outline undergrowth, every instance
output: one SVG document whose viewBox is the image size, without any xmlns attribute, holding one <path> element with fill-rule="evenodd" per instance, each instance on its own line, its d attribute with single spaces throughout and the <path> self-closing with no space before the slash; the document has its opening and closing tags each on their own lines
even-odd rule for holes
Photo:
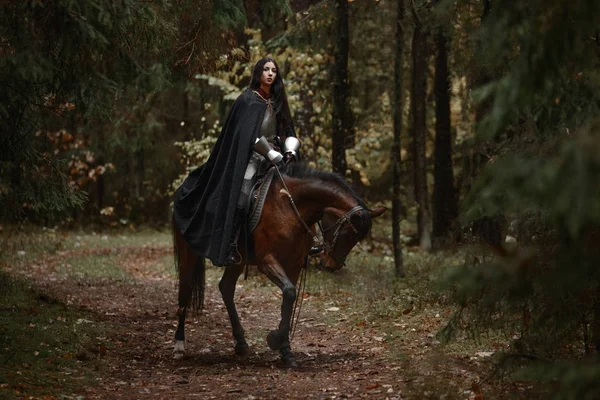
<svg viewBox="0 0 600 400">
<path fill-rule="evenodd" d="M 103 357 L 110 348 L 110 333 L 107 328 L 95 322 L 91 315 L 73 309 L 58 301 L 49 295 L 31 287 L 26 280 L 13 277 L 0 269 L 0 398 L 13 399 L 49 395 L 68 398 L 86 385 L 90 384 L 103 368 Z"/>
</svg>

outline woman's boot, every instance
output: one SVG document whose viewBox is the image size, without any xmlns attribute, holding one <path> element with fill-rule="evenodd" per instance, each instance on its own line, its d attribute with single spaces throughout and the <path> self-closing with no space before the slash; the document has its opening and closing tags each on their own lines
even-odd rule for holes
<svg viewBox="0 0 600 400">
<path fill-rule="evenodd" d="M 224 261 L 224 266 L 236 265 L 240 264 L 242 260 L 242 256 L 238 250 L 238 245 L 237 245 L 240 233 L 243 218 L 244 214 L 244 209 L 236 208 L 235 215 L 234 213 L 233 230 L 234 234 L 231 242 L 229 248 L 228 253 Z"/>
</svg>

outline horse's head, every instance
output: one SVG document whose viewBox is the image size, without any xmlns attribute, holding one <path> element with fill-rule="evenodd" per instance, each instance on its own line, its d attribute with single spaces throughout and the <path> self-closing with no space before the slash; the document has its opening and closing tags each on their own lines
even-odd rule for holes
<svg viewBox="0 0 600 400">
<path fill-rule="evenodd" d="M 347 256 L 354 246 L 367 235 L 371 227 L 372 218 L 380 216 L 387 209 L 383 207 L 376 207 L 373 211 L 358 197 L 354 191 L 341 175 L 311 168 L 306 163 L 292 163 L 284 165 L 281 172 L 291 178 L 296 178 L 296 187 L 292 187 L 292 182 L 288 183 L 295 193 L 300 193 L 304 192 L 303 201 L 312 203 L 316 211 L 313 215 L 316 219 L 321 218 L 325 251 L 321 257 L 321 266 L 330 270 L 340 269 L 344 264 Z M 317 222 L 311 219 L 310 224 Z M 305 229 L 310 230 L 307 225 Z"/>
<path fill-rule="evenodd" d="M 354 246 L 367 235 L 371 227 L 371 219 L 382 215 L 386 208 L 380 206 L 372 210 L 359 205 L 344 213 L 336 209 L 326 209 L 323 218 L 321 222 L 323 230 L 323 238 L 325 245 L 325 251 L 320 261 L 321 266 L 329 270 L 337 270 L 344 266 L 347 256 Z"/>
</svg>

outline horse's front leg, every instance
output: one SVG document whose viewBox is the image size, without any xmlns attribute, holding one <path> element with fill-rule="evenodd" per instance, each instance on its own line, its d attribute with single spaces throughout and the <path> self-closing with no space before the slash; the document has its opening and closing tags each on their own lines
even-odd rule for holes
<svg viewBox="0 0 600 400">
<path fill-rule="evenodd" d="M 282 362 L 287 366 L 297 366 L 291 351 L 289 339 L 291 319 L 294 305 L 296 298 L 296 290 L 295 286 L 290 280 L 281 266 L 274 257 L 268 256 L 265 260 L 265 264 L 259 267 L 264 274 L 282 290 L 281 320 L 278 329 L 270 332 L 267 337 L 267 343 L 272 350 L 279 350 Z"/>
<path fill-rule="evenodd" d="M 233 335 L 236 342 L 235 347 L 235 354 L 242 356 L 247 356 L 249 353 L 249 348 L 244 335 L 245 333 L 240 321 L 235 304 L 234 299 L 236 283 L 243 270 L 243 265 L 226 267 L 224 274 L 219 283 L 219 288 L 229 316 L 232 328 Z"/>
</svg>

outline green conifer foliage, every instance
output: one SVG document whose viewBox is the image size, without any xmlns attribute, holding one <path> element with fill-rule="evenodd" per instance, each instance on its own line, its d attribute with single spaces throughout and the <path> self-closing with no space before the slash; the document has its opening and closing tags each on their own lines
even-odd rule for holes
<svg viewBox="0 0 600 400">
<path fill-rule="evenodd" d="M 247 22 L 244 7 L 243 1 L 239 0 L 213 0 L 213 13 L 215 22 L 218 27 L 225 28 L 235 28 L 240 26 L 244 26 Z"/>
<path fill-rule="evenodd" d="M 600 366 L 597 361 L 600 350 L 600 255 L 600 113 L 598 26 L 600 22 L 600 3 L 594 0 L 534 0 L 518 2 L 491 2 L 492 7 L 479 32 L 478 42 L 483 50 L 478 62 L 492 72 L 493 81 L 478 89 L 477 99 L 489 101 L 491 105 L 479 128 L 479 138 L 496 141 L 495 152 L 475 183 L 464 206 L 463 219 L 469 221 L 502 213 L 510 219 L 510 234 L 516 238 L 517 244 L 496 248 L 496 256 L 489 262 L 468 260 L 462 268 L 452 271 L 450 280 L 460 310 L 442 333 L 450 333 L 459 322 L 468 323 L 475 332 L 496 328 L 511 332 L 513 339 L 510 349 L 503 356 L 504 365 L 519 369 L 517 376 L 558 383 L 556 398 L 596 398 L 600 393 Z"/>
<path fill-rule="evenodd" d="M 50 2 L 8 0 L 0 5 L 0 85 L 3 89 L 0 94 L 0 207 L 3 219 L 17 219 L 33 211 L 60 212 L 81 204 L 84 198 L 68 181 L 55 154 L 48 152 L 47 134 L 67 128 L 73 134 L 82 121 L 96 121 L 109 117 L 115 103 L 129 87 L 165 79 L 167 69 L 161 66 L 164 62 L 159 55 L 173 37 L 174 29 L 169 14 L 169 3 L 165 1 L 148 2 L 137 0 L 62 0 Z"/>
</svg>

